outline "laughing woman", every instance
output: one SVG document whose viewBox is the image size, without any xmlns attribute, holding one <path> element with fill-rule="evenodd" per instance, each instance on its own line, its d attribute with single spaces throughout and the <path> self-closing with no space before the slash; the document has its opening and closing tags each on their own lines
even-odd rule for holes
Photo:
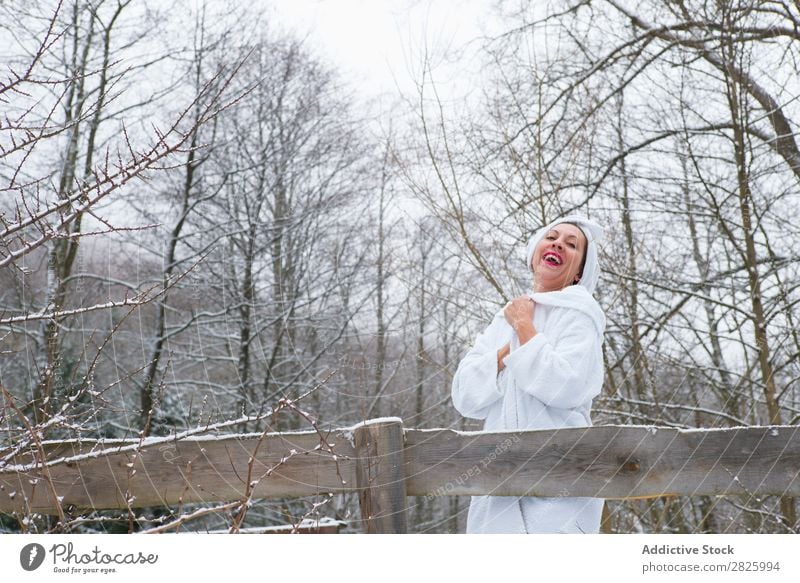
<svg viewBox="0 0 800 583">
<path fill-rule="evenodd" d="M 600 393 L 604 376 L 602 350 L 605 316 L 592 294 L 599 278 L 597 245 L 603 234 L 602 227 L 581 217 L 568 216 L 541 229 L 532 237 L 527 246 L 527 263 L 533 275 L 531 292 L 512 301 L 500 311 L 461 361 L 453 380 L 452 396 L 455 407 L 465 417 L 484 420 L 484 431 L 543 429 L 591 426 L 590 411 L 592 399 Z M 471 499 L 467 523 L 467 533 L 596 533 L 599 529 L 603 500 L 592 498 L 546 498 L 502 496 L 476 496 Z"/>
</svg>

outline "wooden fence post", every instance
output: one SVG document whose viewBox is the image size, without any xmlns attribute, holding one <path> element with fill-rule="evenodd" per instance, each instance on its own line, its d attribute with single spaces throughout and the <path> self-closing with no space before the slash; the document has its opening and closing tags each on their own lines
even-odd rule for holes
<svg viewBox="0 0 800 583">
<path fill-rule="evenodd" d="M 356 472 L 361 514 L 366 524 L 366 533 L 407 533 L 406 506 L 406 490 L 404 470 L 404 433 L 401 419 L 386 419 L 373 422 L 369 421 L 355 428 L 354 439 L 356 454 Z"/>
</svg>

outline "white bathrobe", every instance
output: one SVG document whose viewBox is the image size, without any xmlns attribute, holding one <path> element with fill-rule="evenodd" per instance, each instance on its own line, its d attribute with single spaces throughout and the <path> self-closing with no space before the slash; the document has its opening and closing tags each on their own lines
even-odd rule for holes
<svg viewBox="0 0 800 583">
<path fill-rule="evenodd" d="M 590 411 L 592 399 L 600 393 L 603 381 L 602 347 L 605 318 L 601 308 L 587 290 L 580 286 L 570 286 L 560 291 L 530 294 L 535 302 L 534 319 L 537 335 L 521 347 L 515 333 L 500 310 L 460 363 L 453 380 L 452 395 L 454 406 L 465 417 L 485 420 L 483 431 L 542 429 L 591 426 Z M 497 496 L 476 496 L 471 499 L 467 524 L 467 533 L 596 533 L 599 529 L 603 500 L 592 498 L 556 498 Z M 497 351 L 511 340 L 511 353 L 504 359 L 505 369 L 497 374 Z"/>
</svg>

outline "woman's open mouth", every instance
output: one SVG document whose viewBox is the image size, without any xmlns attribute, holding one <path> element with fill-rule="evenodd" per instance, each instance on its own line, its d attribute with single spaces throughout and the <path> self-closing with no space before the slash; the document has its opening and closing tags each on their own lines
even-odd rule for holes
<svg viewBox="0 0 800 583">
<path fill-rule="evenodd" d="M 554 251 L 546 251 L 542 257 L 543 261 L 552 266 L 560 266 L 563 262 L 563 258 L 559 254 Z"/>
</svg>

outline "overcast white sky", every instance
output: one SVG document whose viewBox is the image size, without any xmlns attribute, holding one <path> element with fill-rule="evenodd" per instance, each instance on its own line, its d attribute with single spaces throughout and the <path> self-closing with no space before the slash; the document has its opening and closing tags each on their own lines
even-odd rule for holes
<svg viewBox="0 0 800 583">
<path fill-rule="evenodd" d="M 406 90 L 413 88 L 412 80 L 418 77 L 418 64 L 425 46 L 435 59 L 446 49 L 456 49 L 481 35 L 491 13 L 492 0 L 257 0 L 273 10 L 281 24 L 302 33 L 308 32 L 309 43 L 316 46 L 343 72 L 352 76 L 357 82 L 366 84 L 377 93 L 385 91 L 394 92 L 397 85 Z M 444 77 L 470 64 L 464 60 L 448 67 L 439 64 L 436 72 Z"/>
</svg>

